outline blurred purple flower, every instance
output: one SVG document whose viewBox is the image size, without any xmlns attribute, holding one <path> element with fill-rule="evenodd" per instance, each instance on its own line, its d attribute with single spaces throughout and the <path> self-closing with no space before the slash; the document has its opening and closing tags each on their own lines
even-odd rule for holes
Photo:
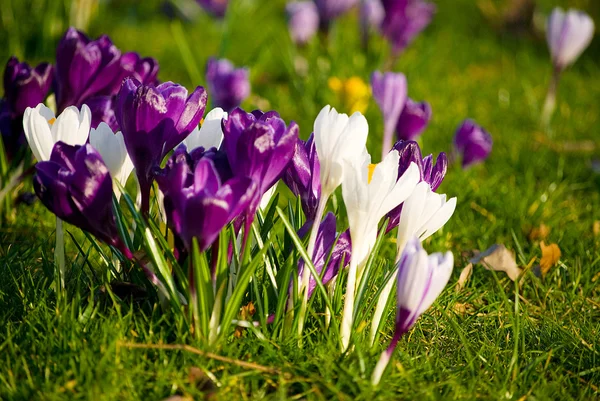
<svg viewBox="0 0 600 401">
<path fill-rule="evenodd" d="M 407 100 L 407 83 L 405 75 L 401 73 L 386 72 L 382 73 L 376 70 L 371 77 L 371 83 L 373 96 L 383 114 L 384 126 L 384 133 L 382 149 L 382 160 L 392 148 L 393 142 L 394 132 L 398 124 L 398 121 Z"/>
<path fill-rule="evenodd" d="M 126 78 L 117 97 L 115 115 L 123 134 L 127 150 L 135 167 L 142 194 L 142 212 L 147 215 L 149 208 L 149 193 L 153 178 L 154 169 L 159 166 L 166 155 L 188 135 L 193 129 L 197 127 L 204 113 L 207 99 L 206 91 L 201 87 L 197 87 L 189 96 L 186 88 L 168 81 L 157 86 L 151 85 L 145 85 L 134 79 Z"/>
<path fill-rule="evenodd" d="M 381 0 L 385 11 L 385 16 L 381 25 L 381 29 L 383 34 L 391 44 L 394 55 L 400 54 L 414 39 L 417 35 L 427 27 L 431 21 L 436 10 L 436 6 L 432 3 L 421 0 Z"/>
<path fill-rule="evenodd" d="M 25 142 L 23 132 L 23 115 L 28 106 L 34 108 L 45 99 L 52 83 L 52 76 L 53 66 L 47 63 L 42 63 L 33 68 L 24 62 L 20 62 L 16 57 L 11 57 L 6 64 L 3 77 L 4 97 L 0 105 L 0 129 L 6 152 L 10 159 Z"/>
<path fill-rule="evenodd" d="M 381 0 L 363 0 L 361 4 L 360 11 L 360 18 L 362 29 L 366 31 L 371 28 L 379 28 L 385 16 L 385 11 L 381 2 Z"/>
<path fill-rule="evenodd" d="M 343 259 L 344 265 L 348 265 L 350 261 L 351 251 L 351 244 L 349 232 L 348 230 L 338 236 L 336 230 L 336 219 L 333 213 L 329 212 L 321 223 L 317 235 L 315 247 L 312 259 L 316 272 L 320 275 L 323 284 L 325 285 L 337 276 Z M 311 274 L 308 286 L 308 297 L 310 297 L 316 287 L 316 279 Z M 301 277 L 305 266 L 304 260 L 300 260 L 298 268 L 299 277 Z M 324 266 L 329 257 L 329 262 L 326 267 Z M 322 273 L 324 267 L 326 272 Z"/>
<path fill-rule="evenodd" d="M 485 130 L 474 122 L 473 120 L 467 119 L 458 127 L 454 139 L 454 150 L 462 156 L 462 165 L 464 169 L 474 164 L 481 163 L 488 157 L 492 150 L 493 141 L 491 135 Z"/>
<path fill-rule="evenodd" d="M 593 38 L 594 30 L 594 23 L 590 16 L 582 11 L 570 9 L 565 13 L 561 8 L 555 8 L 549 17 L 547 23 L 547 40 L 554 66 L 559 72 L 574 62 L 588 46 Z"/>
<path fill-rule="evenodd" d="M 305 142 L 299 138 L 297 141 L 294 155 L 291 162 L 285 172 L 283 179 L 286 184 L 295 195 L 300 197 L 303 210 L 307 220 L 311 221 L 315 219 L 319 200 L 321 196 L 320 169 L 320 165 L 314 141 L 314 135 L 311 134 L 310 138 Z"/>
<path fill-rule="evenodd" d="M 250 94 L 249 72 L 247 68 L 242 68 L 236 69 L 229 60 L 209 58 L 206 69 L 206 77 L 208 88 L 214 107 L 220 107 L 229 112 L 240 105 Z"/>
<path fill-rule="evenodd" d="M 306 1 L 297 1 L 291 2 L 286 5 L 286 11 L 288 18 L 288 28 L 293 41 L 298 45 L 306 44 L 315 34 L 319 27 L 319 17 L 318 10 L 314 2 L 308 0 Z"/>
<path fill-rule="evenodd" d="M 38 162 L 35 167 L 36 171 L 33 182 L 35 192 L 45 206 L 59 218 L 88 232 L 104 242 L 118 249 L 129 259 L 132 255 L 119 236 L 112 207 L 113 199 L 112 180 L 108 169 L 99 153 L 90 144 L 70 146 L 62 142 L 57 142 L 54 147 L 49 161 Z"/>
<path fill-rule="evenodd" d="M 196 0 L 199 5 L 207 12 L 218 18 L 222 18 L 225 16 L 229 0 Z"/>
<path fill-rule="evenodd" d="M 423 158 L 420 148 L 417 142 L 413 141 L 401 141 L 396 142 L 393 149 L 397 150 L 400 158 L 399 165 L 398 177 L 401 177 L 408 168 L 411 163 L 415 163 L 419 169 L 420 175 L 420 181 L 427 182 L 430 186 L 432 191 L 436 191 L 441 184 L 446 174 L 448 165 L 448 160 L 446 154 L 442 151 L 438 156 L 434 165 L 433 160 L 433 155 L 431 154 Z M 402 203 L 387 214 L 387 216 L 390 220 L 387 228 L 387 232 L 398 226 L 402 209 Z"/>
<path fill-rule="evenodd" d="M 351 8 L 357 4 L 358 0 L 313 0 L 317 7 L 322 27 L 326 27 L 331 21 L 339 17 L 345 13 Z"/>
<path fill-rule="evenodd" d="M 432 117 L 432 110 L 430 104 L 426 102 L 422 102 L 418 103 L 409 98 L 408 97 L 406 103 L 398 120 L 396 131 L 398 140 L 412 140 L 416 138 L 424 131 Z"/>
</svg>

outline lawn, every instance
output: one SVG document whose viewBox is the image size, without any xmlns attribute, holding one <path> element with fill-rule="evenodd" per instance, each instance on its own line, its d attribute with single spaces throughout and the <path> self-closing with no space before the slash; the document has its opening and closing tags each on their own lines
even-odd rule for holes
<svg viewBox="0 0 600 401">
<path fill-rule="evenodd" d="M 58 299 L 50 286 L 53 264 L 54 216 L 39 203 L 17 205 L 13 221 L 0 227 L 0 399 L 14 400 L 105 399 L 163 399 L 177 395 L 191 399 L 396 399 L 587 400 L 600 398 L 600 172 L 593 162 L 600 157 L 600 42 L 597 35 L 590 47 L 561 79 L 556 112 L 548 130 L 540 126 L 540 115 L 552 69 L 544 37 L 500 31 L 483 15 L 480 7 L 502 1 L 440 0 L 434 21 L 392 67 L 407 75 L 410 98 L 431 102 L 434 118 L 419 141 L 425 154 L 451 151 L 455 129 L 467 117 L 475 120 L 494 136 L 493 151 L 486 162 L 466 170 L 453 163 L 439 192 L 458 197 L 457 211 L 445 227 L 423 244 L 429 252 L 451 250 L 455 259 L 454 272 L 444 292 L 399 344 L 379 388 L 371 387 L 370 376 L 379 356 L 393 335 L 393 312 L 375 350 L 357 345 L 354 352 L 341 356 L 337 345 L 322 335 L 317 324 L 307 326 L 302 349 L 295 338 L 268 338 L 262 342 L 248 330 L 212 348 L 192 337 L 175 315 L 153 298 L 119 300 L 103 287 L 96 250 L 78 249 L 67 233 L 67 258 L 73 269 L 68 278 L 66 299 Z M 329 103 L 343 111 L 344 104 L 328 86 L 329 77 L 345 79 L 356 76 L 368 83 L 371 72 L 384 67 L 388 50 L 382 39 L 373 37 L 367 50 L 361 48 L 356 12 L 337 20 L 328 38 L 316 38 L 307 47 L 296 49 L 288 35 L 282 0 L 236 0 L 224 24 L 200 13 L 189 21 L 168 18 L 159 1 L 102 1 L 92 18 L 87 32 L 92 38 L 107 33 L 120 49 L 156 58 L 160 65 L 159 80 L 177 82 L 189 88 L 204 84 L 205 63 L 212 56 L 227 57 L 239 66 L 249 66 L 253 93 L 242 107 L 278 110 L 284 120 L 298 122 L 302 139 L 310 135 L 314 120 L 322 106 Z M 0 10 L 1 63 L 13 54 L 31 63 L 54 60 L 54 47 L 68 25 L 69 2 L 7 0 Z M 527 271 L 517 283 L 478 264 L 463 289 L 455 290 L 460 273 L 476 250 L 482 251 L 497 243 L 515 252 L 517 264 Z M 365 113 L 370 126 L 368 148 L 379 162 L 383 124 L 378 106 L 372 98 Z M 539 0 L 539 10 L 547 13 L 556 5 L 586 8 L 600 26 L 600 11 L 596 0 L 566 1 Z M 556 243 L 561 251 L 560 261 L 542 278 L 538 273 L 542 243 Z M 393 258 L 392 245 L 386 238 L 380 258 Z M 68 225 L 74 239 L 86 241 L 80 230 Z M 30 178 L 18 190 L 32 192 Z"/>
</svg>

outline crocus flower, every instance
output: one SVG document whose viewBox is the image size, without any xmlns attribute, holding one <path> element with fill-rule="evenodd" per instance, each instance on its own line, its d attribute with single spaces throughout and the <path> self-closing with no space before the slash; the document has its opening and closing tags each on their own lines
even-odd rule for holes
<svg viewBox="0 0 600 401">
<path fill-rule="evenodd" d="M 288 27 L 292 40 L 298 45 L 305 45 L 315 34 L 319 27 L 319 16 L 317 8 L 314 2 L 307 0 L 309 1 L 297 1 L 291 2 L 286 5 L 286 11 L 288 19 Z"/>
<path fill-rule="evenodd" d="M 229 60 L 209 58 L 206 69 L 206 78 L 210 95 L 214 106 L 219 107 L 229 112 L 240 105 L 250 94 L 249 72 L 247 68 L 238 68 L 237 70 Z"/>
<path fill-rule="evenodd" d="M 399 54 L 413 41 L 416 36 L 428 26 L 432 19 L 436 9 L 435 4 L 420 0 L 381 0 L 385 11 L 385 16 L 382 22 L 381 27 L 382 33 L 392 45 L 392 50 L 395 55 Z"/>
<path fill-rule="evenodd" d="M 546 32 L 548 44 L 554 65 L 557 70 L 562 70 L 573 63 L 589 45 L 593 37 L 594 31 L 594 23 L 591 17 L 582 11 L 572 9 L 565 12 L 560 8 L 556 7 L 548 18 Z"/>
<path fill-rule="evenodd" d="M 124 187 L 133 169 L 133 164 L 127 152 L 122 134 L 120 131 L 115 134 L 108 125 L 104 123 L 100 123 L 96 129 L 92 128 L 89 135 L 89 142 L 98 152 L 101 156 L 110 173 L 114 181 L 113 186 L 115 192 L 119 197 L 121 192 L 117 183 L 121 186 Z"/>
<path fill-rule="evenodd" d="M 368 39 L 370 30 L 374 28 L 379 28 L 385 16 L 385 12 L 381 3 L 381 0 L 362 0 L 360 8 L 360 23 L 363 45 L 366 46 Z"/>
<path fill-rule="evenodd" d="M 69 28 L 57 46 L 56 63 L 56 97 L 57 107 L 59 112 L 72 105 L 80 107 L 86 99 L 100 95 L 110 95 L 121 73 L 120 63 L 121 53 L 108 36 L 104 35 L 95 40 L 91 40 L 84 34 L 73 28 Z"/>
<path fill-rule="evenodd" d="M 29 107 L 35 107 L 44 100 L 50 88 L 52 81 L 52 73 L 53 69 L 51 65 L 47 63 L 42 63 L 33 68 L 24 62 L 20 62 L 16 57 L 11 57 L 8 61 L 5 68 L 3 77 L 4 97 L 0 106 L 0 119 L 3 120 L 0 126 L 5 148 L 9 155 L 16 153 L 23 142 L 23 117 L 25 110 Z"/>
<path fill-rule="evenodd" d="M 452 198 L 446 202 L 446 195 L 433 192 L 429 184 L 422 180 L 415 188 L 413 192 L 403 203 L 398 226 L 397 243 L 397 255 L 400 256 L 409 240 L 416 237 L 419 241 L 423 241 L 443 227 L 454 213 L 456 206 L 456 198 Z M 378 299 L 371 323 L 371 344 L 373 345 L 388 299 L 393 287 L 394 279 L 392 279 L 383 288 Z"/>
<path fill-rule="evenodd" d="M 232 111 L 223 123 L 223 130 L 224 134 L 223 147 L 227 155 L 234 176 L 248 177 L 258 184 L 257 197 L 246 214 L 250 224 L 261 196 L 282 177 L 294 154 L 299 129 L 297 123 L 291 122 L 288 127 L 276 112 L 263 113 L 258 111 L 249 114 L 238 108 Z"/>
<path fill-rule="evenodd" d="M 197 0 L 198 4 L 207 12 L 218 18 L 222 18 L 225 16 L 229 0 Z"/>
<path fill-rule="evenodd" d="M 358 0 L 313 0 L 317 7 L 321 23 L 322 28 L 327 28 L 330 22 L 339 17 L 345 13 L 351 8 L 357 4 Z"/>
<path fill-rule="evenodd" d="M 447 171 L 448 161 L 446 154 L 442 152 L 439 154 L 434 165 L 433 159 L 433 155 L 429 155 L 423 158 L 418 143 L 414 141 L 400 141 L 395 144 L 394 149 L 398 151 L 400 157 L 398 169 L 398 176 L 401 177 L 412 163 L 416 164 L 420 173 L 420 181 L 425 182 L 429 185 L 432 191 L 436 191 L 441 184 Z M 388 213 L 389 223 L 387 229 L 388 232 L 398 226 L 402 209 L 402 204 Z"/>
<path fill-rule="evenodd" d="M 356 111 L 349 119 L 348 115 L 339 113 L 328 105 L 323 108 L 315 120 L 314 125 L 314 140 L 320 166 L 320 174 L 322 197 L 326 200 L 342 182 L 347 164 L 344 160 L 354 160 L 360 157 L 365 149 L 368 132 L 368 123 L 364 116 Z"/>
<path fill-rule="evenodd" d="M 552 115 L 556 106 L 556 97 L 560 75 L 563 70 L 573 63 L 589 45 L 593 37 L 595 27 L 592 18 L 583 11 L 570 9 L 566 13 L 560 8 L 555 8 L 548 19 L 546 28 L 547 40 L 551 55 L 554 68 L 553 73 L 548 90 L 542 113 L 542 123 L 548 125 Z"/>
<path fill-rule="evenodd" d="M 374 98 L 382 111 L 384 123 L 384 133 L 382 151 L 382 160 L 392 147 L 394 132 L 398 124 L 398 121 L 407 100 L 407 83 L 405 74 L 389 72 L 383 73 L 376 71 L 372 74 L 371 83 Z"/>
<path fill-rule="evenodd" d="M 252 179 L 245 177 L 235 177 L 223 183 L 211 159 L 205 157 L 199 160 L 193 173 L 190 167 L 187 152 L 181 147 L 176 150 L 169 161 L 170 165 L 166 176 L 158 180 L 161 190 L 164 194 L 165 208 L 175 232 L 180 236 L 189 252 L 191 248 L 193 238 L 197 238 L 201 251 L 206 250 L 216 239 L 222 229 L 247 208 L 254 197 L 258 186 Z"/>
<path fill-rule="evenodd" d="M 327 284 L 336 277 L 341 266 L 343 260 L 346 265 L 350 262 L 351 248 L 349 233 L 346 231 L 338 236 L 336 232 L 336 219 L 333 213 L 329 212 L 320 224 L 312 260 L 316 271 L 321 278 L 323 285 Z M 308 286 L 308 297 L 310 297 L 316 287 L 316 279 L 311 275 Z M 303 260 L 300 260 L 298 270 L 301 278 L 303 271 L 306 268 Z M 329 257 L 329 264 L 325 265 Z M 322 272 L 325 267 L 325 273 Z"/>
<path fill-rule="evenodd" d="M 132 257 L 130 252 L 119 237 L 112 206 L 112 180 L 108 169 L 99 153 L 89 144 L 72 146 L 58 141 L 52 151 L 49 161 L 42 161 L 36 164 L 36 174 L 33 181 L 35 192 L 45 206 L 59 218 L 88 232 L 104 242 L 120 250 L 128 258 Z"/>
<path fill-rule="evenodd" d="M 85 101 L 85 105 L 89 106 L 91 113 L 91 128 L 97 128 L 102 122 L 108 125 L 112 131 L 119 131 L 119 126 L 115 114 L 114 106 L 116 100 L 114 96 L 97 96 Z"/>
<path fill-rule="evenodd" d="M 67 108 L 56 118 L 54 114 L 49 108 L 40 103 L 34 108 L 27 108 L 24 113 L 23 126 L 25 132 L 25 136 L 34 155 L 37 161 L 49 161 L 54 145 L 60 141 L 68 145 L 82 145 L 87 142 L 90 130 L 90 125 L 91 117 L 89 108 L 85 105 L 81 106 L 81 111 L 76 107 L 72 106 Z"/>
<path fill-rule="evenodd" d="M 464 169 L 474 164 L 481 163 L 488 157 L 491 152 L 493 142 L 490 134 L 472 120 L 466 119 L 459 127 L 456 132 L 454 139 L 454 143 L 455 151 L 459 153 L 462 157 L 462 165 Z"/>
<path fill-rule="evenodd" d="M 286 171 L 283 179 L 286 184 L 295 195 L 300 197 L 302 208 L 308 221 L 314 221 L 316 214 L 319 201 L 321 196 L 320 165 L 313 136 L 312 134 L 306 142 L 300 139 L 297 140 L 295 151 L 292 161 Z"/>
<path fill-rule="evenodd" d="M 402 176 L 398 178 L 399 153 L 394 150 L 388 153 L 383 161 L 370 170 L 370 156 L 365 149 L 362 156 L 347 162 L 348 167 L 344 172 L 344 181 L 342 187 L 342 194 L 347 211 L 352 245 L 352 256 L 348 273 L 348 280 L 340 333 L 342 344 L 342 350 L 346 350 L 349 344 L 350 336 L 353 320 L 353 314 L 354 300 L 357 277 L 362 275 L 362 269 L 376 241 L 378 224 L 381 218 L 408 198 L 419 181 L 419 173 L 417 165 L 411 165 Z"/>
<path fill-rule="evenodd" d="M 415 140 L 424 130 L 431 119 L 432 111 L 430 104 L 426 102 L 415 102 L 411 99 L 407 98 L 406 103 L 398 120 L 396 131 L 398 140 Z"/>
<path fill-rule="evenodd" d="M 328 83 L 329 88 L 336 94 L 345 111 L 352 113 L 358 112 L 363 113 L 367 110 L 371 93 L 369 86 L 359 77 L 355 76 L 345 80 L 335 77 L 329 78 Z"/>
<path fill-rule="evenodd" d="M 204 112 L 207 98 L 204 88 L 198 86 L 188 97 L 188 91 L 182 86 L 169 82 L 158 85 L 145 85 L 134 79 L 126 78 L 117 98 L 116 117 L 123 134 L 127 150 L 135 167 L 142 197 L 142 213 L 147 214 L 149 210 L 149 196 L 155 167 L 159 166 L 167 153 L 183 140 L 197 127 Z"/>
<path fill-rule="evenodd" d="M 378 384 L 384 371 L 388 364 L 399 340 L 403 334 L 407 333 L 417 320 L 433 303 L 445 287 L 450 277 L 453 266 L 453 256 L 451 252 L 446 252 L 445 254 L 437 253 L 430 255 L 423 249 L 418 239 L 414 238 L 407 245 L 398 263 L 397 292 L 397 311 L 394 335 L 389 346 L 382 354 L 376 366 L 372 376 L 373 386 Z"/>
<path fill-rule="evenodd" d="M 227 118 L 227 113 L 220 108 L 215 108 L 209 112 L 203 120 L 200 128 L 196 127 L 182 142 L 190 152 L 198 148 L 208 149 L 213 148 L 219 148 L 223 139 L 222 121 Z"/>
</svg>

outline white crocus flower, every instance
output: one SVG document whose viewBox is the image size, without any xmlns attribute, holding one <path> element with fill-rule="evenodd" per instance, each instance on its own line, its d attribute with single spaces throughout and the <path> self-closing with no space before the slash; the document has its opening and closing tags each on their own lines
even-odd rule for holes
<svg viewBox="0 0 600 401">
<path fill-rule="evenodd" d="M 404 201 L 398 227 L 397 246 L 397 261 L 398 261 L 408 241 L 412 238 L 418 238 L 421 242 L 443 227 L 454 213 L 456 206 L 456 197 L 446 201 L 446 195 L 433 192 L 429 184 L 423 181 L 418 184 L 410 196 Z M 370 337 L 371 345 L 373 345 L 385 308 L 398 272 L 397 267 L 393 276 L 387 283 L 383 289 L 378 299 L 377 304 L 372 321 Z"/>
<path fill-rule="evenodd" d="M 221 108 L 215 108 L 207 114 L 200 128 L 195 128 L 181 143 L 185 144 L 188 151 L 201 147 L 205 149 L 209 149 L 213 147 L 219 148 L 223 139 L 223 133 L 221 123 L 223 119 L 227 119 L 228 114 Z"/>
<path fill-rule="evenodd" d="M 548 19 L 546 28 L 547 40 L 554 64 L 560 71 L 574 62 L 588 46 L 592 40 L 594 33 L 594 23 L 591 17 L 582 11 L 572 9 L 565 12 L 560 8 L 556 7 L 552 12 Z"/>
<path fill-rule="evenodd" d="M 80 110 L 74 106 L 67 107 L 57 118 L 51 110 L 41 103 L 34 108 L 26 108 L 23 121 L 25 136 L 34 155 L 37 161 L 46 161 L 50 159 L 51 153 L 55 143 L 61 141 L 70 145 L 82 145 L 86 143 L 89 135 L 91 122 L 91 113 L 88 105 L 83 105 Z"/>
<path fill-rule="evenodd" d="M 370 156 L 365 149 L 363 155 L 352 163 L 347 163 L 342 190 L 343 197 L 347 210 L 352 246 L 352 254 L 348 274 L 348 279 L 341 328 L 340 332 L 343 352 L 348 348 L 353 320 L 353 308 L 357 278 L 362 275 L 362 268 L 370 252 L 376 241 L 378 222 L 389 212 L 409 197 L 419 181 L 420 177 L 417 165 L 412 163 L 403 175 L 398 179 L 399 152 L 392 150 L 381 163 L 370 169 Z"/>
<path fill-rule="evenodd" d="M 115 134 L 107 124 L 103 122 L 95 129 L 91 129 L 89 139 L 90 143 L 100 154 L 109 171 L 113 181 L 113 189 L 118 198 L 121 193 L 117 182 L 124 188 L 134 166 L 127 152 L 122 133 L 119 131 Z"/>
</svg>

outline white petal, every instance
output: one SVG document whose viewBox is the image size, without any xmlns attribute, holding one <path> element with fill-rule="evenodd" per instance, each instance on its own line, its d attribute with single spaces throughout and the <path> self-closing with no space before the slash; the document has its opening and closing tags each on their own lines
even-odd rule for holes
<svg viewBox="0 0 600 401">
<path fill-rule="evenodd" d="M 413 163 L 409 167 L 394 185 L 383 203 L 378 210 L 378 216 L 382 217 L 394 208 L 402 203 L 410 196 L 420 179 L 420 174 L 417 165 Z"/>
<path fill-rule="evenodd" d="M 419 315 L 426 311 L 433 303 L 441 293 L 448 282 L 452 272 L 453 266 L 453 254 L 448 251 L 444 256 L 440 253 L 433 254 L 428 257 L 428 261 L 429 267 L 433 269 L 429 285 L 425 295 L 417 312 Z"/>
<path fill-rule="evenodd" d="M 89 134 L 90 120 L 91 116 L 88 108 L 85 104 L 82 108 L 81 117 L 79 110 L 74 106 L 69 106 L 58 116 L 51 129 L 53 141 L 56 142 L 61 141 L 70 145 L 81 145 L 86 142 Z"/>
<path fill-rule="evenodd" d="M 269 204 L 271 199 L 275 193 L 278 183 L 274 185 L 264 193 L 261 199 L 260 206 L 261 210 L 265 210 Z"/>
<path fill-rule="evenodd" d="M 422 223 L 420 219 L 424 209 L 427 195 L 430 190 L 429 184 L 425 182 L 420 182 L 415 188 L 409 198 L 405 200 L 402 209 L 398 226 L 397 242 L 398 252 L 402 252 L 405 244 L 407 243 L 410 238 L 414 237 L 419 227 Z"/>
<path fill-rule="evenodd" d="M 47 119 L 41 113 L 48 115 L 46 107 L 40 104 L 35 109 L 29 108 L 26 109 L 23 120 L 25 136 L 34 155 L 38 161 L 44 161 L 49 160 L 54 142 L 51 135 L 51 130 Z"/>
<path fill-rule="evenodd" d="M 421 241 L 427 238 L 436 232 L 442 227 L 446 224 L 455 211 L 457 199 L 454 197 L 444 204 L 424 225 L 426 228 L 425 232 L 421 235 Z"/>
</svg>

